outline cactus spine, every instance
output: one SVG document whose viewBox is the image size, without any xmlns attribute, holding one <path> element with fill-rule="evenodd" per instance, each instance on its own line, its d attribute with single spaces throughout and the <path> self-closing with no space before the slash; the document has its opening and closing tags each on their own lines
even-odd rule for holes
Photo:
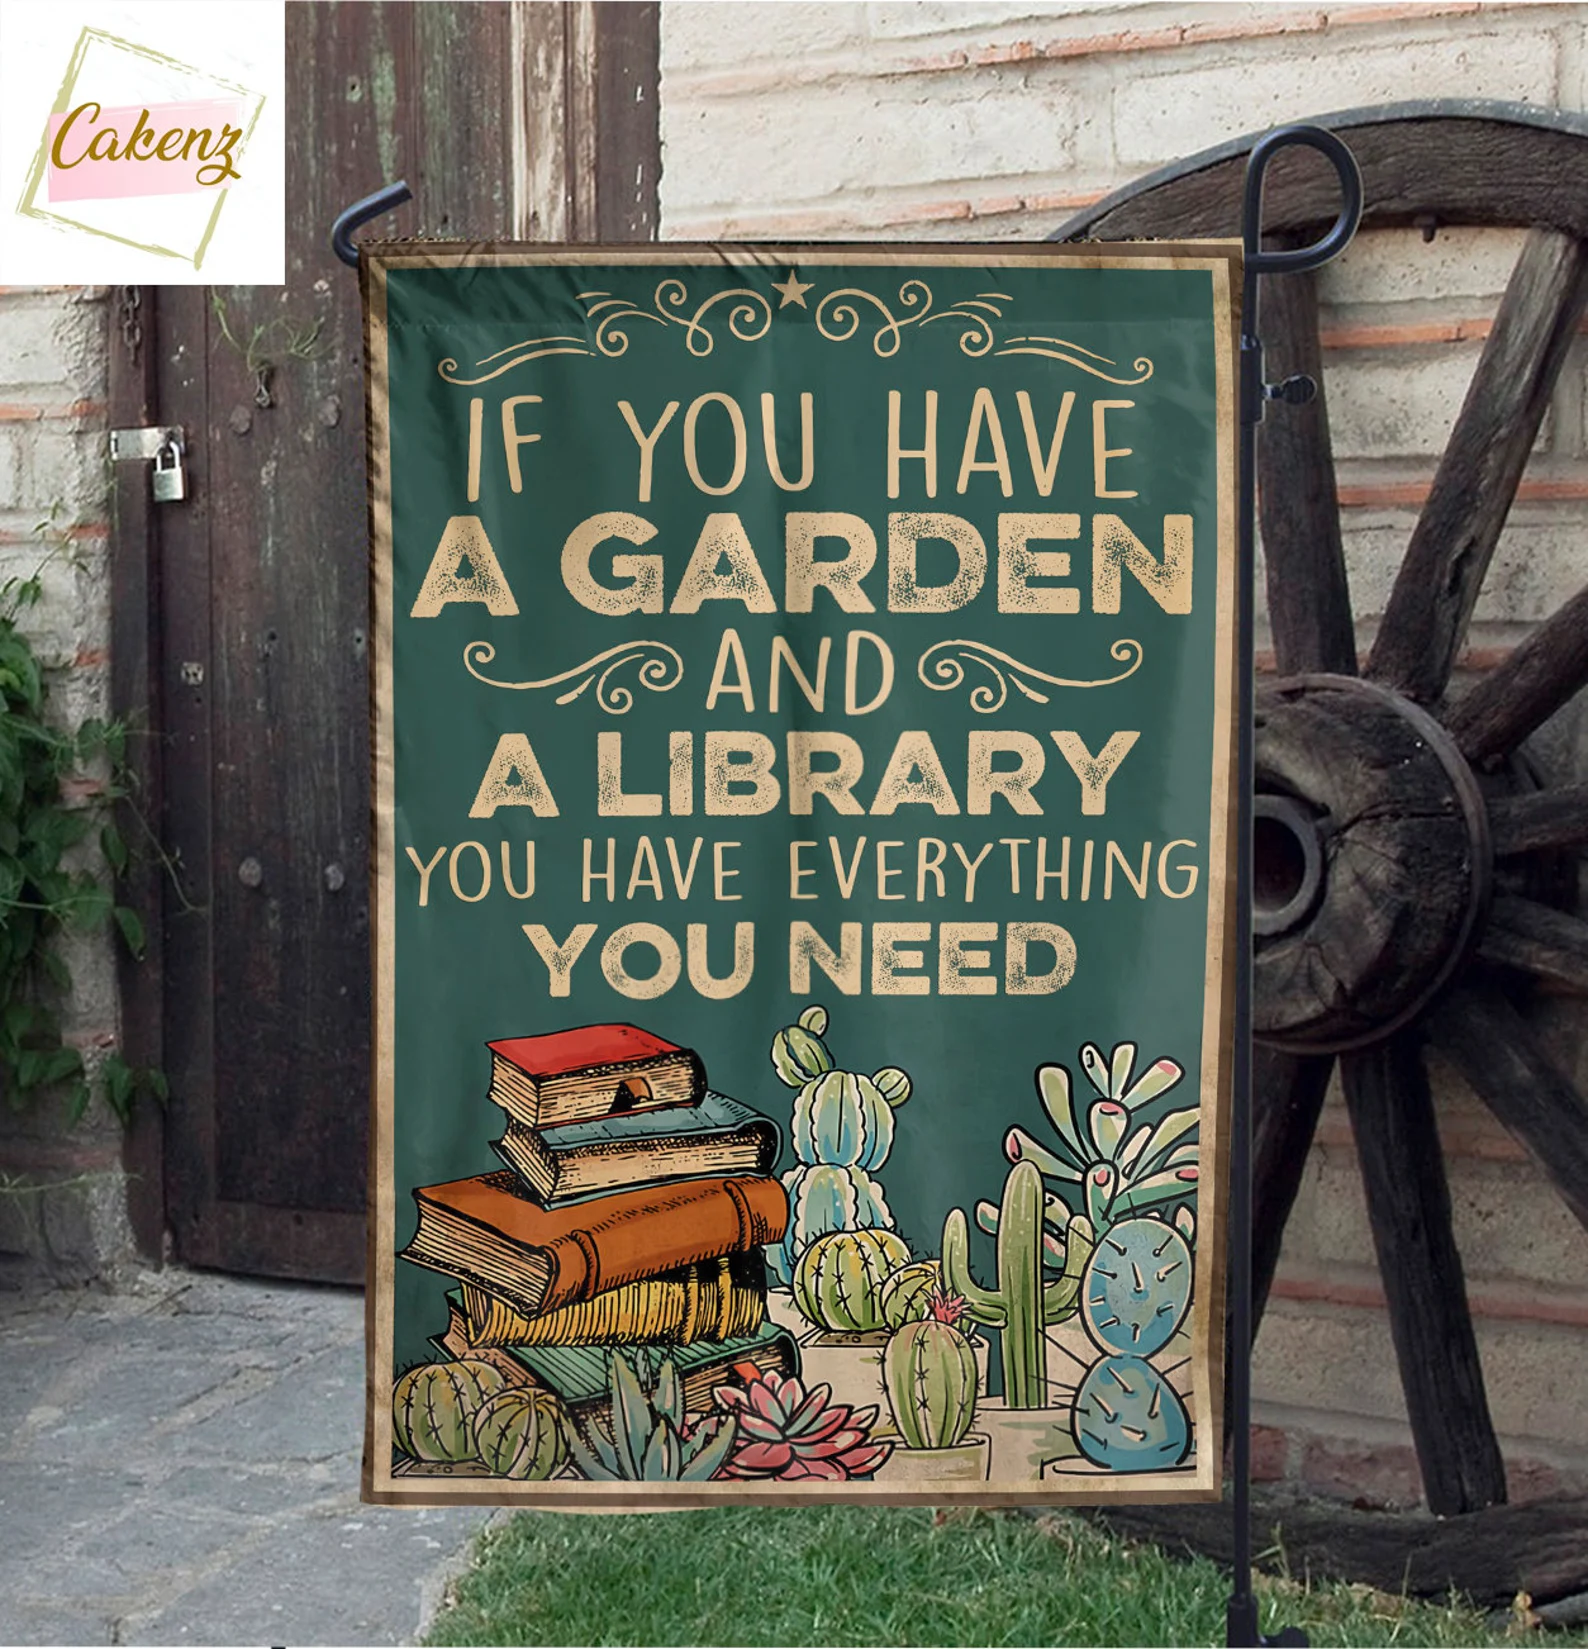
<svg viewBox="0 0 1588 1649">
<path fill-rule="evenodd" d="M 794 1302 L 810 1322 L 829 1331 L 844 1333 L 872 1333 L 886 1326 L 881 1303 L 883 1287 L 890 1275 L 910 1261 L 909 1249 L 902 1239 L 889 1230 L 834 1231 L 811 1244 L 801 1256 L 793 1281 Z"/>
<path fill-rule="evenodd" d="M 421 1365 L 406 1372 L 394 1385 L 392 1400 L 394 1436 L 400 1450 L 421 1461 L 455 1463 L 476 1457 L 475 1415 L 483 1403 L 503 1390 L 505 1383 L 499 1370 L 478 1359 L 462 1359 L 450 1362 Z"/>
<path fill-rule="evenodd" d="M 973 1348 L 957 1325 L 965 1309 L 964 1300 L 933 1292 L 929 1316 L 905 1322 L 891 1337 L 883 1353 L 883 1374 L 888 1403 L 901 1438 L 908 1449 L 943 1449 L 958 1446 L 970 1430 L 976 1411 L 977 1369 Z"/>
<path fill-rule="evenodd" d="M 977 1283 L 970 1269 L 968 1223 L 963 1209 L 952 1209 L 945 1222 L 942 1241 L 944 1287 L 965 1301 L 969 1319 L 1000 1330 L 1000 1357 L 1006 1403 L 1012 1408 L 1037 1408 L 1046 1403 L 1045 1326 L 1074 1314 L 1084 1256 L 1090 1246 L 1090 1231 L 1083 1220 L 1072 1221 L 1063 1274 L 1050 1282 L 1043 1282 L 1043 1239 L 1044 1187 L 1041 1173 L 1033 1163 L 1017 1161 L 1007 1176 L 997 1229 L 997 1287 L 988 1289 Z"/>
</svg>

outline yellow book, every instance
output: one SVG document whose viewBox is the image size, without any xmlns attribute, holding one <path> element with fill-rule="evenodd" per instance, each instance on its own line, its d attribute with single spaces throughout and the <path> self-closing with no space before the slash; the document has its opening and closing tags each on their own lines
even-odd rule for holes
<svg viewBox="0 0 1588 1649">
<path fill-rule="evenodd" d="M 456 1323 L 471 1346 L 675 1344 L 736 1339 L 756 1333 L 766 1317 L 764 1270 L 759 1253 L 730 1255 L 699 1262 L 655 1278 L 628 1283 L 532 1318 L 480 1286 L 463 1282 L 461 1305 L 452 1297 Z"/>
</svg>

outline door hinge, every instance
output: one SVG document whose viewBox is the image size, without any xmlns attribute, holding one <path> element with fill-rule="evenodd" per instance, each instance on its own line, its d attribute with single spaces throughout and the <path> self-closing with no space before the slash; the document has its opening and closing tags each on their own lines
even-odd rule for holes
<svg viewBox="0 0 1588 1649">
<path fill-rule="evenodd" d="M 147 426 L 112 430 L 110 434 L 110 456 L 116 462 L 134 460 L 153 461 L 152 488 L 154 500 L 161 502 L 180 501 L 186 497 L 186 478 L 183 460 L 185 444 L 182 428 L 175 426 Z"/>
</svg>

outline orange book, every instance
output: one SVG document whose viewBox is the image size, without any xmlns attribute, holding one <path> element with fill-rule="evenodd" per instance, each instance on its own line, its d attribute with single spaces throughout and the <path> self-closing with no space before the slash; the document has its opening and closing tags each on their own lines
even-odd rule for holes
<svg viewBox="0 0 1588 1649">
<path fill-rule="evenodd" d="M 713 1177 L 625 1191 L 553 1209 L 541 1207 L 510 1172 L 502 1171 L 415 1190 L 420 1222 L 402 1257 L 495 1294 L 529 1316 L 537 1316 L 631 1282 L 654 1277 L 697 1262 L 777 1242 L 784 1235 L 788 1214 L 786 1195 L 778 1179 L 758 1177 Z"/>
</svg>

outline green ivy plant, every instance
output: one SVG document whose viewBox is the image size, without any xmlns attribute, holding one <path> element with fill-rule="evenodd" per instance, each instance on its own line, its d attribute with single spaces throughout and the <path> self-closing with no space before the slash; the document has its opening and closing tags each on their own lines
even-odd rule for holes
<svg viewBox="0 0 1588 1649">
<path fill-rule="evenodd" d="M 80 1051 L 63 1041 L 59 1004 L 71 990 L 73 979 L 55 941 L 64 932 L 88 930 L 112 920 L 133 956 L 144 954 L 144 926 L 135 910 L 115 902 L 108 876 L 74 863 L 72 853 L 96 828 L 104 862 L 117 875 L 127 867 L 128 849 L 108 810 L 127 793 L 123 779 L 127 729 L 123 723 L 89 719 L 73 732 L 52 727 L 43 716 L 46 691 L 39 661 L 18 620 L 42 595 L 42 565 L 33 575 L 0 584 L 0 1083 L 13 1110 L 22 1110 L 56 1088 L 65 1093 L 69 1121 L 79 1122 L 91 1102 L 95 1085 Z M 98 1084 L 109 1107 L 125 1124 L 142 1094 L 164 1103 L 168 1087 L 160 1070 L 132 1066 L 114 1050 L 99 1064 Z M 97 795 L 83 802 L 67 799 L 62 782 L 97 764 L 109 768 L 110 780 Z"/>
</svg>

